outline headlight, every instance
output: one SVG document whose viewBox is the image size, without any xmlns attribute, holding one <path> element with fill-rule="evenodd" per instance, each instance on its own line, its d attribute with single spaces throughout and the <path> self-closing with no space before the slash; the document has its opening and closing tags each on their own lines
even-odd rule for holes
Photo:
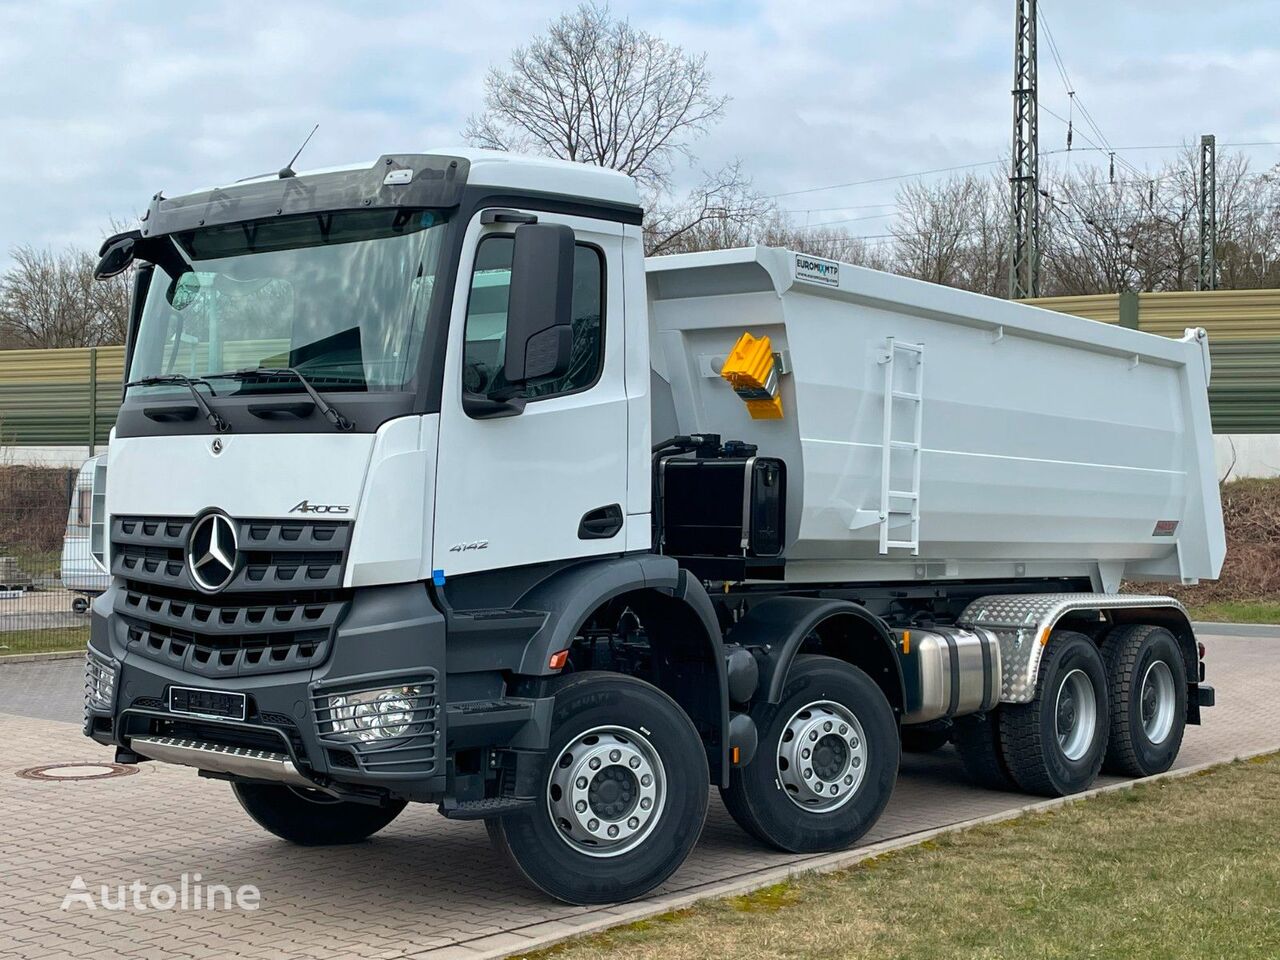
<svg viewBox="0 0 1280 960">
<path fill-rule="evenodd" d="M 415 725 L 421 722 L 425 710 L 422 687 L 415 685 L 372 690 L 331 696 L 327 698 L 328 717 L 320 717 L 321 734 L 337 735 L 343 739 L 370 742 L 402 738 L 415 732 Z"/>
</svg>

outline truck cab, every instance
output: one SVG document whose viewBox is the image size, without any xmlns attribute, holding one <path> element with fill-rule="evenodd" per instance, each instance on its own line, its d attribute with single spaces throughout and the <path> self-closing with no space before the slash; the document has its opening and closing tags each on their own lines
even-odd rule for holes
<svg viewBox="0 0 1280 960">
<path fill-rule="evenodd" d="M 172 198 L 157 193 L 138 227 L 103 244 L 100 276 L 134 267 L 125 392 L 104 470 L 106 590 L 93 600 L 83 728 L 124 763 L 175 762 L 230 783 L 244 809 L 266 829 L 298 844 L 360 841 L 393 820 L 409 801 L 435 803 L 446 817 L 480 819 L 529 880 L 551 896 L 577 903 L 632 899 L 664 881 L 693 849 L 715 785 L 744 829 L 782 850 L 845 848 L 872 826 L 892 793 L 904 728 L 958 743 L 979 777 L 1053 795 L 1085 789 L 1107 760 L 1114 769 L 1149 774 L 1173 763 L 1183 726 L 1212 701 L 1188 621 L 1176 600 L 1106 595 L 1114 571 L 1080 553 L 1035 566 L 988 550 L 973 566 L 912 561 L 921 541 L 888 534 L 888 514 L 847 502 L 842 420 L 824 419 L 825 439 L 754 420 L 792 410 L 800 391 L 777 384 L 794 361 L 838 388 L 821 364 L 824 339 L 747 334 L 755 303 L 787 315 L 783 292 L 807 271 L 823 299 L 812 316 L 833 316 L 850 333 L 830 286 L 837 265 L 765 250 L 715 259 L 692 286 L 676 271 L 647 279 L 638 193 L 630 177 L 594 166 L 463 149 L 382 156 L 372 164 L 252 179 Z M 1108 691 L 1141 665 L 1144 702 L 1119 717 Z M 1158 348 L 1160 369 L 1181 369 L 1198 346 Z M 1027 743 L 1013 766 L 1000 752 L 1004 726 Z M 888 375 L 885 402 L 926 392 Z M 1167 540 L 1133 553 L 1162 573 Z M 1000 331 L 1044 322 L 1010 305 Z M 931 322 L 945 312 L 933 304 L 908 310 L 910 323 Z M 883 491 L 891 493 L 889 416 L 885 415 Z M 688 343 L 722 346 L 743 352 L 693 357 Z M 924 355 L 890 340 L 889 359 Z M 1107 754 L 1116 729 L 1128 738 L 1125 753 Z M 785 572 L 788 543 L 805 563 Z M 1075 329 L 1036 342 L 1073 342 Z"/>
</svg>

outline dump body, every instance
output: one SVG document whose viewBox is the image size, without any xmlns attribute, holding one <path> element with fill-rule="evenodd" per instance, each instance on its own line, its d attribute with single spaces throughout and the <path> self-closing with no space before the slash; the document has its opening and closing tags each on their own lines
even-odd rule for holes
<svg viewBox="0 0 1280 960">
<path fill-rule="evenodd" d="M 1187 581 L 1218 576 L 1225 549 L 1207 398 L 1209 358 L 1203 330 L 1175 340 L 782 250 L 757 248 L 649 259 L 647 266 L 652 341 L 654 437 L 710 431 L 759 445 L 760 455 L 782 458 L 788 469 L 786 578 L 796 582 L 828 582 L 1090 576 L 1099 590 L 1114 590 L 1122 578 Z M 782 419 L 755 419 L 719 372 L 720 364 L 743 331 L 769 337 L 781 366 Z"/>
</svg>

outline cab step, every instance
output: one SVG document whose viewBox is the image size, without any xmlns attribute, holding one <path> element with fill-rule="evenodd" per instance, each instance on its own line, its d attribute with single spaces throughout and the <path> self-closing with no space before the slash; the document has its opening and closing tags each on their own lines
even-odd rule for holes
<svg viewBox="0 0 1280 960">
<path fill-rule="evenodd" d="M 531 798 L 524 799 L 516 798 L 491 798 L 459 801 L 447 797 L 439 806 L 439 812 L 448 819 L 469 821 L 480 820 L 516 813 L 533 807 L 535 801 Z"/>
</svg>

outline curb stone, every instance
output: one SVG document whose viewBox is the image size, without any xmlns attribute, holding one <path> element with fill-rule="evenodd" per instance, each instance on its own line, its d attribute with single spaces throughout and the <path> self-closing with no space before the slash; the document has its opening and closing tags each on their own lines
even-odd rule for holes
<svg viewBox="0 0 1280 960">
<path fill-rule="evenodd" d="M 74 659 L 82 659 L 85 655 L 85 651 L 81 649 L 70 651 L 61 651 L 37 653 L 0 655 L 0 667 L 11 664 L 52 661 Z M 0 633 L 0 641 L 4 634 Z"/>
<path fill-rule="evenodd" d="M 1272 639 L 1280 638 L 1280 625 L 1268 624 L 1243 624 L 1219 622 L 1193 622 L 1193 627 L 1197 634 L 1237 637 L 1247 637 Z"/>
</svg>

